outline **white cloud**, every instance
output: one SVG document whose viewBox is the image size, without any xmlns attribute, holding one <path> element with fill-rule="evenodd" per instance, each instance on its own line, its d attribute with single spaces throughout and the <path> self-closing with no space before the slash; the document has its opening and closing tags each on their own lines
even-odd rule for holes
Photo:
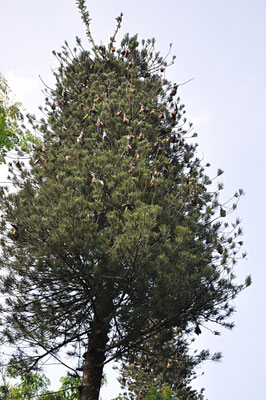
<svg viewBox="0 0 266 400">
<path fill-rule="evenodd" d="M 41 91 L 43 89 L 43 85 L 39 78 L 37 74 L 24 76 L 20 75 L 16 75 L 13 71 L 14 70 L 10 70 L 5 74 L 5 78 L 12 92 L 11 97 L 11 101 L 21 102 L 23 106 L 23 109 L 32 112 L 36 113 L 37 111 L 38 105 L 42 103 L 43 95 Z"/>
<path fill-rule="evenodd" d="M 40 86 L 39 79 L 36 75 L 36 77 L 22 76 L 15 75 L 15 73 L 11 70 L 4 75 L 13 93 L 18 99 L 19 100 L 37 90 L 39 90 Z"/>
<path fill-rule="evenodd" d="M 197 115 L 196 114 L 194 118 L 192 115 L 191 120 L 196 128 L 201 125 L 208 123 L 212 118 L 211 114 L 205 113 L 206 114 Z"/>
</svg>

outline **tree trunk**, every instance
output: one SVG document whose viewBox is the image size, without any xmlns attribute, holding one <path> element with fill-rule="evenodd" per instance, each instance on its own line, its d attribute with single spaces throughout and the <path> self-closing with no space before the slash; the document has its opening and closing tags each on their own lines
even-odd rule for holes
<svg viewBox="0 0 266 400">
<path fill-rule="evenodd" d="M 88 349 L 84 355 L 85 361 L 83 368 L 83 377 L 79 392 L 79 400 L 98 400 L 100 391 L 103 372 L 103 364 L 106 358 L 105 355 L 105 350 L 108 339 L 108 335 L 110 328 L 110 320 L 113 309 L 113 305 L 111 297 L 109 296 L 109 292 L 107 285 L 103 284 L 102 290 L 100 291 L 95 304 L 95 310 L 94 319 L 91 326 L 91 331 Z"/>
<path fill-rule="evenodd" d="M 103 353 L 95 350 L 91 350 L 86 353 L 82 383 L 80 387 L 79 394 L 79 400 L 98 400 L 100 390 L 103 371 L 103 364 L 105 357 Z"/>
</svg>

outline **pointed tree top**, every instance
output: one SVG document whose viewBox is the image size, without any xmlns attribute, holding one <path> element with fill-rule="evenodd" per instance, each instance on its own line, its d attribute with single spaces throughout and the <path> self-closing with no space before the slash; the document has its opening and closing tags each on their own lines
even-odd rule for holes
<svg viewBox="0 0 266 400">
<path fill-rule="evenodd" d="M 91 21 L 89 13 L 85 3 L 85 0 L 76 0 L 76 3 L 79 10 L 81 14 L 81 17 L 86 27 L 86 32 L 90 42 L 92 45 L 95 55 L 100 56 L 98 49 L 98 46 L 96 45 L 90 30 L 90 23 Z M 117 23 L 115 31 L 113 35 L 110 39 L 109 48 L 111 49 L 115 40 L 118 30 L 120 29 L 123 16 L 123 15 L 122 11 L 119 16 L 116 19 Z"/>
<path fill-rule="evenodd" d="M 91 19 L 90 18 L 89 13 L 85 4 L 85 0 L 76 0 L 76 3 L 79 10 L 81 14 L 81 17 L 86 27 L 86 32 L 90 42 L 91 42 L 95 55 L 99 55 L 98 50 L 97 52 L 97 47 L 92 36 L 90 29 L 90 23 Z"/>
</svg>

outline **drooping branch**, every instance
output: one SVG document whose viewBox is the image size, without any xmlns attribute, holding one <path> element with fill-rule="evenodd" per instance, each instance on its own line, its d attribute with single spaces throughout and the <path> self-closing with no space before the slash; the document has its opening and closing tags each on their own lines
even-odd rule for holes
<svg viewBox="0 0 266 400">
<path fill-rule="evenodd" d="M 90 28 L 90 21 L 89 13 L 87 9 L 85 4 L 85 0 L 76 0 L 76 3 L 79 10 L 81 14 L 82 19 L 86 27 L 86 32 L 90 42 L 91 42 L 93 51 L 94 51 L 95 55 L 99 56 L 99 51 L 98 53 L 97 47 L 91 33 Z"/>
</svg>

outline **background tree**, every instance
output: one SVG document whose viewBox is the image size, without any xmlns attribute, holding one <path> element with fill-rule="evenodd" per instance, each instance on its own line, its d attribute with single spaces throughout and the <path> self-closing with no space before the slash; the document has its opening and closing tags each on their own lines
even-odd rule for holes
<svg viewBox="0 0 266 400">
<path fill-rule="evenodd" d="M 48 378 L 41 374 L 35 373 L 29 373 L 24 375 L 20 380 L 20 381 L 12 384 L 10 378 L 16 378 L 17 376 L 12 367 L 11 369 L 2 376 L 2 381 L 0 387 L 0 396 L 1 400 L 30 400 L 38 396 L 40 396 L 46 392 L 50 383 Z"/>
<path fill-rule="evenodd" d="M 209 351 L 204 350 L 199 353 L 196 349 L 193 353 L 190 346 L 195 339 L 189 340 L 183 337 L 185 333 L 179 331 L 177 337 L 173 339 L 173 337 L 168 335 L 168 332 L 163 332 L 155 335 L 148 340 L 143 347 L 142 351 L 138 352 L 133 351 L 123 357 L 120 369 L 121 371 L 120 382 L 124 391 L 122 397 L 126 399 L 131 398 L 143 398 L 149 394 L 152 387 L 161 393 L 165 387 L 169 388 L 172 396 L 176 397 L 180 400 L 196 400 L 203 398 L 203 390 L 199 393 L 191 388 L 191 382 L 196 376 L 196 367 L 206 360 L 219 361 L 222 355 L 218 352 L 211 356 Z"/>
<path fill-rule="evenodd" d="M 2 251 L 0 263 L 2 269 L 1 292 L 8 298 L 2 308 L 2 341 L 16 347 L 9 359 L 9 363 L 25 371 L 37 369 L 51 356 L 66 364 L 61 357 L 64 352 L 73 357 L 75 365 L 69 366 L 77 377 L 82 373 L 78 399 L 98 400 L 104 364 L 132 352 L 143 355 L 149 348 L 149 338 L 166 334 L 168 342 L 178 350 L 180 331 L 188 335 L 204 321 L 213 321 L 230 328 L 232 324 L 228 319 L 233 313 L 232 300 L 251 280 L 240 286 L 234 281 L 233 266 L 242 243 L 238 238 L 241 233 L 238 220 L 231 226 L 223 221 L 227 213 L 237 206 L 222 205 L 219 199 L 220 183 L 217 190 L 209 188 L 213 181 L 205 174 L 205 168 L 195 153 L 197 145 L 190 139 L 195 136 L 193 126 L 186 120 L 184 106 L 177 95 L 180 84 L 171 84 L 165 79 L 164 72 L 168 62 L 154 49 L 154 40 L 138 42 L 137 36 L 125 35 L 120 47 L 116 47 L 116 35 L 122 20 L 122 13 L 117 19 L 117 27 L 107 46 L 97 46 L 91 36 L 89 16 L 83 0 L 76 1 L 85 23 L 92 51 L 85 50 L 77 37 L 77 47 L 71 50 L 66 42 L 61 52 L 55 54 L 59 61 L 55 89 L 47 90 L 46 105 L 43 110 L 48 116 L 38 123 L 32 115 L 30 119 L 34 128 L 43 135 L 43 145 L 35 148 L 30 162 L 31 168 L 10 164 L 10 177 L 17 192 L 9 194 L 6 188 L 1 188 L 1 237 Z M 241 191 L 235 195 L 237 201 Z"/>
<path fill-rule="evenodd" d="M 160 391 L 155 388 L 152 388 L 147 396 L 145 396 L 144 400 L 180 400 L 174 396 L 169 387 L 165 387 L 160 390 Z"/>
<path fill-rule="evenodd" d="M 24 151 L 30 151 L 33 145 L 36 141 L 35 137 L 28 132 L 26 128 L 22 129 L 23 115 L 21 111 L 21 104 L 17 102 L 10 101 L 10 95 L 11 93 L 7 83 L 3 76 L 0 73 L 0 163 L 5 162 L 5 157 L 7 152 L 13 149 L 16 149 Z"/>
<path fill-rule="evenodd" d="M 6 369 L 2 374 L 2 379 L 0 382 L 0 396 L 1 400 L 31 400 L 35 399 L 58 400 L 78 400 L 78 391 L 79 379 L 70 375 L 60 378 L 61 387 L 56 391 L 49 391 L 50 381 L 44 374 L 38 373 L 30 373 L 24 374 L 21 378 L 17 373 L 17 368 L 12 367 Z"/>
</svg>

